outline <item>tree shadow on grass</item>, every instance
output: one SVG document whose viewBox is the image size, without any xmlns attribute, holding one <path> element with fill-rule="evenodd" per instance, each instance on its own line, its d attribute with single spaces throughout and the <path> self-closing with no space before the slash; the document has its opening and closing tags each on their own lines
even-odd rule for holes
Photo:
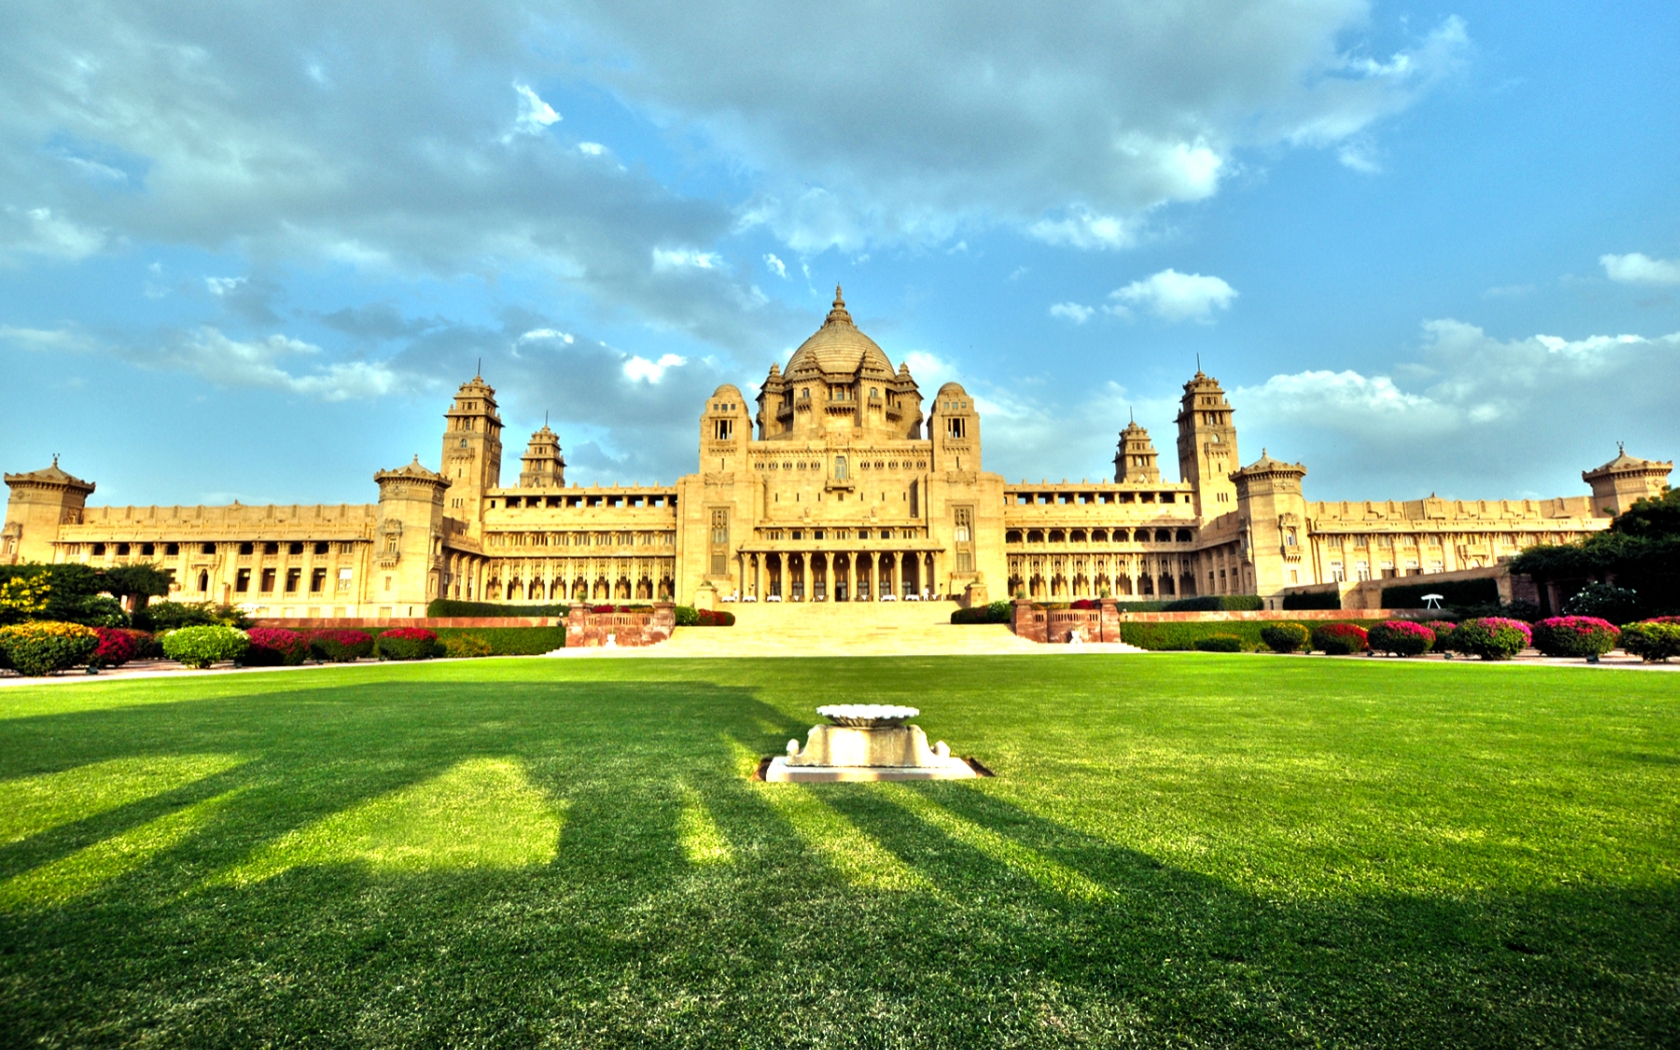
<svg viewBox="0 0 1680 1050">
<path fill-rule="evenodd" d="M 745 781 L 741 762 L 806 729 L 744 689 L 671 682 L 425 683 L 353 687 L 53 716 L 8 723 L 0 750 L 0 780 L 120 759 L 227 753 L 240 764 L 0 847 L 0 881 L 19 878 L 214 799 L 237 795 L 185 835 L 69 901 L 0 911 L 0 1027 L 15 1039 L 218 1046 L 258 1043 L 633 1046 L 1341 1045 L 1356 1046 L 1672 1045 L 1680 1034 L 1675 887 L 1596 888 L 1460 898 L 1337 895 L 1269 900 L 1044 819 L 975 784 L 772 786 Z M 511 758 L 561 816 L 551 862 L 392 868 L 305 853 L 305 861 L 241 882 L 224 878 L 269 848 L 445 778 L 464 763 Z M 689 848 L 697 826 L 720 840 L 708 854 Z"/>
</svg>

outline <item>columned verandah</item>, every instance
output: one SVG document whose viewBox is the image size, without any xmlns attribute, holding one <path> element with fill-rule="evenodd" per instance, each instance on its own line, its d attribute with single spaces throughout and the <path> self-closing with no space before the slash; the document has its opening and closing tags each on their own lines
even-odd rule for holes
<svg viewBox="0 0 1680 1050">
<path fill-rule="evenodd" d="M 765 600 L 774 597 L 784 601 L 862 601 L 879 600 L 888 593 L 900 597 L 932 595 L 931 587 L 937 579 L 940 552 L 936 550 L 742 549 L 736 555 L 737 577 L 742 587 L 739 598 Z"/>
</svg>

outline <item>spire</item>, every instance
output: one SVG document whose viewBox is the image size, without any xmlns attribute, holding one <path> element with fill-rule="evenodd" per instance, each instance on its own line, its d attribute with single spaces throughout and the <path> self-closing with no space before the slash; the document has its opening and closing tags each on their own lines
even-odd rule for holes
<svg viewBox="0 0 1680 1050">
<path fill-rule="evenodd" d="M 850 325 L 854 324 L 852 318 L 845 306 L 841 286 L 837 284 L 835 298 L 830 312 L 825 320 L 825 324 L 844 323 Z"/>
</svg>

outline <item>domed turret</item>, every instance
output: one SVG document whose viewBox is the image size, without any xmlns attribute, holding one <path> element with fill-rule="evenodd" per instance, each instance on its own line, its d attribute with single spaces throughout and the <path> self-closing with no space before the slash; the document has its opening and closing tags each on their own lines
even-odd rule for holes
<svg viewBox="0 0 1680 1050">
<path fill-rule="evenodd" d="M 822 326 L 794 351 L 784 372 L 772 364 L 758 399 L 759 409 L 756 418 L 761 440 L 849 436 L 888 440 L 920 439 L 921 435 L 921 396 L 906 366 L 896 370 L 879 346 L 856 327 L 837 285 L 835 301 Z"/>
<path fill-rule="evenodd" d="M 860 374 L 882 379 L 891 378 L 894 373 L 890 360 L 876 343 L 857 328 L 845 306 L 841 289 L 837 285 L 835 301 L 822 326 L 799 347 L 790 358 L 785 374 L 791 378 L 844 375 L 855 376 Z"/>
</svg>

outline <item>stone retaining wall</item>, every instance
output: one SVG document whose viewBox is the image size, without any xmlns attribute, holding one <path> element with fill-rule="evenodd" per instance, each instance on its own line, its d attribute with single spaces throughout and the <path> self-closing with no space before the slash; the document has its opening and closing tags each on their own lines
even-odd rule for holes
<svg viewBox="0 0 1680 1050">
<path fill-rule="evenodd" d="M 668 641 L 675 626 L 674 602 L 656 602 L 650 609 L 628 612 L 597 613 L 580 604 L 571 607 L 565 620 L 568 647 L 601 647 L 611 641 L 613 645 L 623 647 L 647 646 Z"/>
</svg>

